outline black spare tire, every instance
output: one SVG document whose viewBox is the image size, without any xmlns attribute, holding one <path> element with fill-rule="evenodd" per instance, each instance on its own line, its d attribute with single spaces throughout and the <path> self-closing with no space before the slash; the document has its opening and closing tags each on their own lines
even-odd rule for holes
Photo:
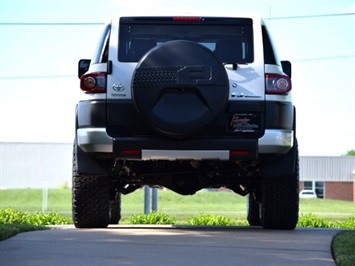
<svg viewBox="0 0 355 266">
<path fill-rule="evenodd" d="M 194 42 L 178 40 L 167 42 L 150 50 L 140 61 L 137 66 L 134 73 L 132 87 L 132 94 L 134 103 L 137 110 L 151 127 L 163 135 L 175 138 L 182 138 L 195 134 L 211 123 L 224 109 L 228 100 L 229 88 L 229 81 L 225 68 L 219 59 L 207 48 Z"/>
</svg>

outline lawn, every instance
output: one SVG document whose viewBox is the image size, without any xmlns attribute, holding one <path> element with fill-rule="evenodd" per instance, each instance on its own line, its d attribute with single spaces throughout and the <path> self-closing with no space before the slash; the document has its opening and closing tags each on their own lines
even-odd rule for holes
<svg viewBox="0 0 355 266">
<path fill-rule="evenodd" d="M 41 189 L 7 189 L 5 190 L 0 190 L 0 209 L 11 207 L 16 210 L 20 210 L 32 212 L 42 210 L 42 195 L 43 193 Z M 53 212 L 67 212 L 71 210 L 71 189 L 48 189 L 48 211 Z"/>
<path fill-rule="evenodd" d="M 201 212 L 218 214 L 232 218 L 245 218 L 246 214 L 246 198 L 231 192 L 213 192 L 201 191 L 191 196 L 182 196 L 171 191 L 167 190 L 158 190 L 158 210 L 168 214 L 178 220 L 184 220 Z M 333 219 L 346 219 L 355 214 L 355 203 L 346 201 L 319 199 L 300 199 L 300 213 L 312 213 L 322 218 Z M 7 190 L 0 190 L 0 209 L 11 207 L 15 210 L 19 210 L 33 212 L 42 210 L 42 189 L 9 189 Z M 48 194 L 47 212 L 56 212 L 70 216 L 71 214 L 71 189 L 49 189 Z M 123 223 L 130 215 L 144 212 L 144 190 L 138 190 L 133 193 L 122 196 L 122 217 Z"/>
</svg>

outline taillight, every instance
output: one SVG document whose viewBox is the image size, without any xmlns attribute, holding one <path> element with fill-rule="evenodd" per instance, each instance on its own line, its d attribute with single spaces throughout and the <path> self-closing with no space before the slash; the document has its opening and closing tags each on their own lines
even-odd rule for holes
<svg viewBox="0 0 355 266">
<path fill-rule="evenodd" d="M 120 150 L 122 149 L 117 149 L 116 158 L 121 159 L 142 160 L 142 154 L 141 150 L 131 149 L 126 149 Z"/>
<path fill-rule="evenodd" d="M 173 17 L 173 21 L 180 22 L 197 22 L 201 20 L 201 18 L 199 17 Z"/>
<path fill-rule="evenodd" d="M 80 86 L 81 90 L 91 93 L 102 93 L 106 91 L 106 74 L 104 73 L 89 73 L 91 74 L 86 74 L 81 77 L 80 80 Z"/>
<path fill-rule="evenodd" d="M 265 74 L 266 88 L 266 94 L 286 94 L 291 90 L 292 86 L 290 78 L 288 76 L 276 74 Z"/>
</svg>

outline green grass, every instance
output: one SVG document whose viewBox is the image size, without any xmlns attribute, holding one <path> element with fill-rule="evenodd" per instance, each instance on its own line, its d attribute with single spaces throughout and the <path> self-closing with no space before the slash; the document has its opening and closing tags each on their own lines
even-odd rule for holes
<svg viewBox="0 0 355 266">
<path fill-rule="evenodd" d="M 239 210 L 244 211 L 246 208 L 245 198 L 242 197 L 230 192 L 206 192 L 202 191 L 190 196 L 182 196 L 171 191 L 165 190 L 158 190 L 158 199 L 159 209 L 165 210 L 163 212 L 188 211 L 205 211 L 205 210 L 226 212 Z M 143 207 L 143 202 L 144 194 L 143 190 L 139 190 L 133 193 L 122 197 L 122 203 L 127 209 L 141 211 Z"/>
<path fill-rule="evenodd" d="M 334 237 L 332 245 L 332 250 L 335 260 L 336 264 L 339 266 L 353 266 L 355 261 L 355 231 L 344 231 L 339 233 Z"/>
<path fill-rule="evenodd" d="M 345 218 L 355 214 L 355 204 L 350 201 L 335 200 L 325 199 L 300 199 L 300 213 L 312 213 L 324 218 L 333 218 L 331 217 L 340 218 Z"/>
<path fill-rule="evenodd" d="M 158 210 L 171 216 L 178 222 L 185 221 L 201 213 L 211 213 L 221 215 L 231 219 L 242 219 L 246 217 L 246 198 L 231 192 L 209 192 L 201 191 L 191 196 L 182 196 L 171 191 L 158 190 Z M 352 202 L 335 200 L 319 199 L 300 199 L 300 213 L 303 214 L 311 213 L 317 215 L 318 217 L 332 221 L 339 220 L 345 220 L 355 214 L 355 204 Z M 15 210 L 20 210 L 34 212 L 42 210 L 42 189 L 9 189 L 7 190 L 0 190 L 0 209 L 11 207 Z M 47 212 L 57 212 L 70 218 L 71 214 L 71 189 L 49 189 L 48 194 L 48 207 Z M 144 198 L 144 190 L 138 190 L 133 193 L 122 196 L 122 223 L 128 222 L 130 215 L 144 213 L 144 208 L 143 204 Z"/>
<path fill-rule="evenodd" d="M 223 215 L 232 218 L 238 218 L 245 217 L 246 213 L 246 199 L 243 197 L 231 192 L 208 192 L 202 191 L 190 196 L 182 196 L 171 191 L 159 190 L 158 193 L 158 210 L 171 216 L 179 223 L 183 222 L 195 215 L 196 215 L 202 212 L 207 213 L 211 213 Z M 124 222 L 130 215 L 143 212 L 144 190 L 139 190 L 133 193 L 122 197 L 122 216 Z"/>
<path fill-rule="evenodd" d="M 42 210 L 42 189 L 8 189 L 6 190 L 0 190 L 0 209 L 11 207 L 15 210 L 20 210 L 32 212 L 38 211 Z M 48 189 L 48 212 L 63 212 L 71 210 L 71 189 Z"/>
<path fill-rule="evenodd" d="M 0 222 L 0 241 L 4 240 L 13 236 L 19 233 L 32 231 L 43 230 L 47 230 L 48 228 L 44 226 L 40 226 L 25 224 L 1 224 Z"/>
</svg>

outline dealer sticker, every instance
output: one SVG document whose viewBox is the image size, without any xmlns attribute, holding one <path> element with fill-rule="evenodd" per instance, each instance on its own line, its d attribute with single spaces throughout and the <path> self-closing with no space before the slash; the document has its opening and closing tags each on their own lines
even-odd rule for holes
<svg viewBox="0 0 355 266">
<path fill-rule="evenodd" d="M 248 113 L 244 113 L 242 114 L 229 114 L 228 117 L 228 123 L 227 128 L 229 132 L 241 133 L 245 133 L 252 132 L 250 133 L 258 132 L 262 129 L 260 129 L 261 121 L 261 115 L 259 114 Z"/>
</svg>

